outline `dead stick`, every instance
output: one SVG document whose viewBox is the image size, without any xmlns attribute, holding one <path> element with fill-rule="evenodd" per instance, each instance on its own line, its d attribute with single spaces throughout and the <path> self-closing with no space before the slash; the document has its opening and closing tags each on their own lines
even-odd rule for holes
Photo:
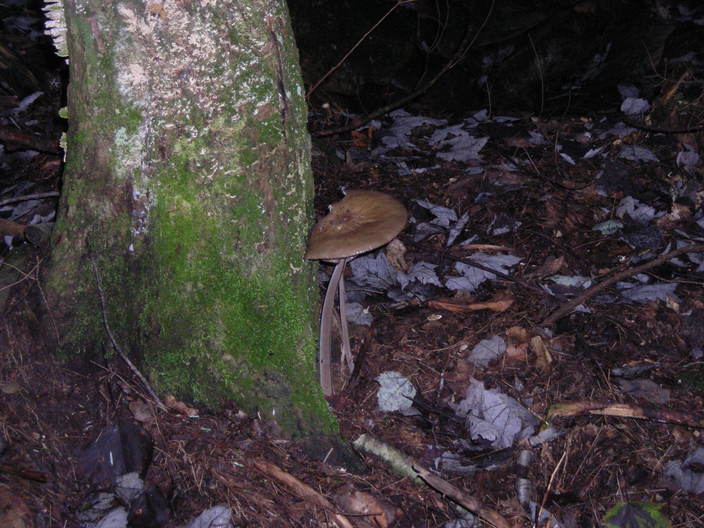
<svg viewBox="0 0 704 528">
<path fill-rule="evenodd" d="M 0 473 L 5 473 L 14 475 L 24 479 L 42 483 L 45 483 L 49 481 L 49 477 L 48 474 L 42 472 L 30 470 L 26 470 L 11 466 L 7 464 L 0 464 Z"/>
<path fill-rule="evenodd" d="M 619 272 L 591 287 L 582 294 L 555 311 L 538 325 L 540 327 L 552 326 L 555 322 L 571 312 L 578 306 L 598 293 L 615 283 L 623 279 L 637 274 L 658 266 L 663 263 L 682 254 L 704 252 L 704 244 L 691 244 L 674 250 L 647 263 L 631 268 Z"/>
<path fill-rule="evenodd" d="M 443 494 L 466 509 L 475 513 L 483 520 L 498 528 L 512 528 L 506 519 L 494 510 L 484 506 L 479 500 L 421 466 L 414 463 L 413 467 L 422 480 L 426 482 L 429 486 Z"/>
<path fill-rule="evenodd" d="M 255 459 L 252 464 L 260 471 L 275 479 L 285 485 L 292 490 L 295 495 L 308 502 L 316 505 L 334 514 L 336 524 L 342 528 L 353 528 L 353 526 L 337 509 L 330 501 L 321 494 L 297 478 L 281 469 L 277 466 L 271 463 L 261 459 Z"/>
<path fill-rule="evenodd" d="M 37 199 L 40 199 L 52 197 L 58 197 L 61 193 L 54 191 L 50 192 L 38 193 L 20 196 L 10 198 L 2 200 L 0 200 L 0 207 L 8 204 Z"/>
<path fill-rule="evenodd" d="M 590 414 L 653 421 L 653 422 L 677 424 L 699 429 L 704 428 L 704 419 L 689 412 L 684 412 L 661 407 L 643 406 L 628 403 L 606 402 L 587 400 L 582 400 L 569 403 L 558 403 L 551 405 L 548 414 L 548 421 L 555 417 L 570 417 Z"/>
<path fill-rule="evenodd" d="M 355 448 L 378 457 L 391 466 L 394 471 L 400 475 L 409 477 L 416 482 L 422 481 L 437 491 L 445 495 L 452 500 L 491 524 L 498 528 L 511 528 L 510 523 L 496 511 L 483 505 L 479 500 L 463 491 L 419 465 L 408 455 L 368 434 L 362 434 L 352 443 Z"/>
<path fill-rule="evenodd" d="M 124 361 L 137 378 L 141 381 L 143 385 L 160 409 L 167 411 L 167 409 L 154 390 L 149 382 L 131 361 L 123 351 L 114 337 L 108 322 L 107 317 L 106 304 L 104 292 L 95 259 L 91 255 L 90 259 L 95 274 L 97 286 L 101 303 L 103 321 L 108 335 L 113 346 Z"/>
</svg>

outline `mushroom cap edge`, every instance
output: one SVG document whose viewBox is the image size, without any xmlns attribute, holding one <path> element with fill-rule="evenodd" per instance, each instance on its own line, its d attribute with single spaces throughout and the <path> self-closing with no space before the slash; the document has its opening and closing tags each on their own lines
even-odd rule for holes
<svg viewBox="0 0 704 528">
<path fill-rule="evenodd" d="M 318 221 L 311 231 L 305 258 L 311 260 L 334 260 L 354 256 L 381 247 L 395 238 L 405 227 L 407 220 L 407 211 L 401 202 L 389 195 L 378 191 L 358 190 L 349 190 L 343 199 L 331 205 L 330 213 Z"/>
</svg>

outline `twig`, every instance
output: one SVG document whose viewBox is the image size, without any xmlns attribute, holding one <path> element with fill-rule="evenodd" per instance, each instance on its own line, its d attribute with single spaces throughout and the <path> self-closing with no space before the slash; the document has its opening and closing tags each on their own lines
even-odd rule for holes
<svg viewBox="0 0 704 528">
<path fill-rule="evenodd" d="M 49 481 L 49 477 L 47 473 L 36 471 L 30 470 L 26 470 L 13 466 L 6 464 L 0 464 L 0 473 L 5 473 L 17 476 L 24 479 L 42 483 L 45 483 Z"/>
<path fill-rule="evenodd" d="M 97 286 L 101 303 L 102 313 L 102 317 L 106 331 L 114 348 L 130 369 L 134 374 L 142 383 L 149 394 L 154 400 L 158 407 L 164 411 L 168 411 L 166 407 L 157 395 L 148 380 L 142 374 L 127 356 L 117 342 L 112 332 L 107 319 L 107 313 L 105 297 L 98 269 L 94 257 L 90 256 L 91 263 L 95 274 Z"/>
<path fill-rule="evenodd" d="M 284 471 L 274 464 L 261 459 L 256 459 L 251 463 L 260 471 L 286 485 L 298 497 L 307 502 L 318 506 L 334 514 L 335 523 L 342 528 L 353 528 L 353 526 L 345 516 L 338 512 L 338 510 L 328 499 L 311 487 L 292 475 Z"/>
<path fill-rule="evenodd" d="M 493 0 L 487 14 L 481 25 L 475 33 L 473 38 L 471 38 L 471 29 L 469 26 L 466 33 L 455 54 L 443 67 L 436 75 L 410 94 L 394 102 L 384 106 L 376 110 L 361 120 L 356 122 L 352 126 L 347 126 L 315 132 L 312 132 L 312 136 L 323 137 L 345 133 L 355 129 L 396 109 L 419 97 L 427 91 L 446 73 L 457 65 L 465 56 L 474 44 L 489 20 L 493 11 L 495 0 Z"/>
<path fill-rule="evenodd" d="M 445 495 L 468 510 L 474 512 L 485 521 L 498 528 L 510 528 L 510 525 L 506 519 L 497 512 L 492 509 L 486 507 L 477 499 L 473 496 L 465 492 L 421 466 L 414 464 L 414 469 L 419 475 L 429 486 Z"/>
<path fill-rule="evenodd" d="M 45 259 L 37 257 L 36 263 L 28 273 L 13 265 L 6 262 L 0 262 L 0 265 L 9 267 L 15 270 L 23 276 L 22 278 L 10 284 L 6 285 L 0 287 L 0 291 L 14 286 L 26 280 L 31 280 L 35 281 L 38 289 L 46 306 L 56 337 L 57 344 L 60 340 L 58 328 L 54 316 L 39 279 L 39 269 L 41 262 Z"/>
<path fill-rule="evenodd" d="M 501 515 L 494 510 L 483 505 L 480 500 L 456 487 L 450 483 L 421 466 L 405 454 L 369 435 L 363 434 L 353 442 L 354 447 L 376 456 L 388 463 L 398 474 L 412 478 L 415 482 L 422 481 L 429 486 L 478 516 L 485 521 L 498 528 L 510 528 L 511 524 Z"/>
<path fill-rule="evenodd" d="M 691 244 L 674 250 L 647 263 L 631 268 L 619 272 L 591 287 L 574 299 L 570 301 L 555 311 L 540 323 L 538 327 L 545 327 L 553 325 L 559 319 L 572 312 L 575 308 L 606 288 L 619 281 L 658 266 L 671 259 L 686 253 L 695 253 L 704 252 L 704 244 Z"/>
<path fill-rule="evenodd" d="M 309 90 L 305 99 L 309 99 L 313 92 L 331 75 L 337 70 L 367 37 L 372 32 L 397 8 L 403 4 L 415 1 L 413 0 L 399 0 L 366 32 L 362 36 L 340 60 L 340 61 L 324 74 Z"/>
<path fill-rule="evenodd" d="M 683 412 L 661 407 L 649 407 L 626 403 L 617 403 L 586 400 L 573 402 L 553 404 L 548 411 L 548 421 L 557 416 L 566 417 L 579 416 L 588 414 L 647 420 L 662 423 L 670 423 L 700 429 L 704 428 L 704 420 L 697 415 L 687 412 Z"/>
<path fill-rule="evenodd" d="M 45 258 L 37 258 L 36 271 L 36 279 L 37 286 L 43 301 L 46 306 L 54 331 L 57 344 L 61 341 L 58 326 L 52 310 L 46 295 L 42 287 L 40 277 L 40 265 Z"/>
<path fill-rule="evenodd" d="M 2 206 L 13 203 L 32 200 L 36 199 L 40 199 L 52 197 L 56 197 L 60 196 L 60 192 L 52 191 L 51 192 L 39 193 L 32 194 L 14 197 L 2 200 L 0 200 L 0 206 Z"/>
<path fill-rule="evenodd" d="M 539 521 L 544 508 L 552 489 L 553 483 L 559 469 L 565 460 L 567 455 L 567 448 L 563 453 L 560 459 L 555 466 L 552 472 L 546 488 L 542 498 L 541 504 L 536 516 L 533 522 Z"/>
<path fill-rule="evenodd" d="M 36 281 L 35 272 L 39 264 L 38 262 L 30 271 L 26 273 L 19 268 L 9 263 L 5 262 L 0 262 L 0 266 L 5 266 L 9 267 L 13 269 L 23 276 L 22 278 L 15 281 L 11 283 L 0 287 L 0 291 L 10 288 L 27 280 L 32 280 Z"/>
<path fill-rule="evenodd" d="M 528 33 L 528 38 L 529 42 L 534 54 L 535 58 L 535 66 L 539 77 L 541 90 L 540 92 L 541 98 L 541 102 L 539 111 L 539 115 L 542 115 L 544 111 L 545 96 L 545 92 L 543 70 L 543 64 L 540 56 L 538 53 L 530 33 Z"/>
</svg>

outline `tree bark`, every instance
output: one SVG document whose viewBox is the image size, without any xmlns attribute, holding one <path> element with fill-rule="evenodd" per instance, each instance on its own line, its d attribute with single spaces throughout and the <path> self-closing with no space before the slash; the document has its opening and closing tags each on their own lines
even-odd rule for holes
<svg viewBox="0 0 704 528">
<path fill-rule="evenodd" d="M 258 411 L 276 422 L 286 435 L 295 438 L 334 434 L 337 428 L 318 385 L 314 362 L 318 296 L 313 267 L 303 261 L 305 243 L 312 216 L 312 187 L 305 105 L 296 49 L 284 0 L 137 1 L 65 0 L 70 65 L 68 149 L 61 202 L 45 284 L 53 323 L 46 326 L 53 335 L 55 322 L 62 351 L 71 354 L 98 354 L 110 349 L 90 260 L 95 259 L 107 300 L 106 315 L 115 337 L 150 377 L 158 391 L 214 408 L 232 400 L 248 412 Z"/>
</svg>

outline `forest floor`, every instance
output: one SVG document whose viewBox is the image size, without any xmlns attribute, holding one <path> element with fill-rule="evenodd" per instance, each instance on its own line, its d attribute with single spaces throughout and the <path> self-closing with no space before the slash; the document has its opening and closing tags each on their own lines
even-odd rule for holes
<svg viewBox="0 0 704 528">
<path fill-rule="evenodd" d="M 538 119 L 498 116 L 482 110 L 462 118 L 427 117 L 398 111 L 347 133 L 324 136 L 319 132 L 346 124 L 343 112 L 312 108 L 311 123 L 318 218 L 343 197 L 342 188 L 389 192 L 408 208 L 410 223 L 391 247 L 353 259 L 347 273 L 355 368 L 351 373 L 335 362 L 335 394 L 330 400 L 346 440 L 356 445 L 366 471 L 356 474 L 308 458 L 299 446 L 279 438 L 258 419 L 233 408 L 214 414 L 171 401 L 170 412 L 160 412 L 117 356 L 83 364 L 58 362 L 36 338 L 43 251 L 10 239 L 0 252 L 0 527 L 122 526 L 107 513 L 130 504 L 130 526 L 215 526 L 213 518 L 229 514 L 233 526 L 473 527 L 486 525 L 457 504 L 500 526 L 598 527 L 609 510 L 616 507 L 615 527 L 641 518 L 683 527 L 704 526 L 704 443 L 702 436 L 704 389 L 704 187 L 701 132 L 669 133 L 638 128 L 624 114 Z M 54 64 L 45 77 L 15 80 L 51 96 L 34 100 L 8 94 L 0 97 L 1 127 L 0 217 L 22 225 L 52 222 L 60 183 L 61 156 L 55 142 L 62 125 L 53 118 L 60 103 L 60 68 Z M 675 86 L 665 86 L 660 98 L 649 103 L 662 116 L 673 116 Z M 144 482 L 114 481 L 114 465 L 142 474 Z M 379 454 L 378 443 L 399 450 L 408 467 Z M 640 105 L 637 93 L 624 90 L 626 105 Z M 691 115 L 704 116 L 700 99 L 690 104 Z M 29 63 L 33 47 L 15 44 Z M 18 196 L 50 192 L 43 198 L 17 201 Z M 394 383 L 408 398 L 389 398 Z M 321 293 L 331 270 L 322 265 Z M 682 120 L 663 125 L 679 129 Z"/>
</svg>

